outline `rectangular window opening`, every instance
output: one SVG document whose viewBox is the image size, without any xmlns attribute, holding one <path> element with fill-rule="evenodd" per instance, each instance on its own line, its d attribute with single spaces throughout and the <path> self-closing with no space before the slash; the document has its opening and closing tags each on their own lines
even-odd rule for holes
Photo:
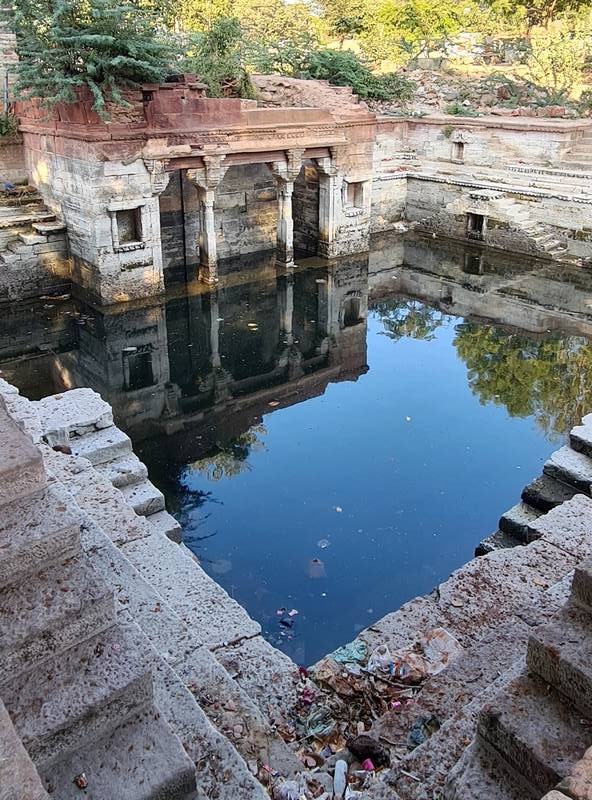
<svg viewBox="0 0 592 800">
<path fill-rule="evenodd" d="M 129 348 L 123 351 L 124 367 L 125 390 L 132 391 L 152 386 L 154 385 L 154 379 L 151 347 L 147 347 Z"/>
<path fill-rule="evenodd" d="M 474 239 L 482 239 L 485 226 L 485 218 L 483 214 L 467 213 L 467 237 Z"/>
<path fill-rule="evenodd" d="M 454 161 L 463 162 L 464 160 L 464 150 L 465 146 L 463 142 L 453 142 L 452 147 L 452 158 Z"/>
<path fill-rule="evenodd" d="M 348 206 L 355 208 L 362 209 L 363 207 L 363 190 L 364 192 L 363 182 L 348 182 L 346 186 L 346 192 L 345 201 Z"/>
<path fill-rule="evenodd" d="M 116 216 L 119 246 L 120 245 L 142 242 L 141 208 L 121 210 L 116 212 Z"/>
</svg>

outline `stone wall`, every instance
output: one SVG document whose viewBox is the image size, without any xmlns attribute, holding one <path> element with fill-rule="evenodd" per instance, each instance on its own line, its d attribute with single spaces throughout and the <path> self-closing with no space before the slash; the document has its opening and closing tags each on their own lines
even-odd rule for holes
<svg viewBox="0 0 592 800">
<path fill-rule="evenodd" d="M 120 302 L 162 292 L 164 288 L 161 251 L 158 196 L 154 194 L 149 173 L 141 158 L 126 164 L 123 160 L 107 161 L 100 158 L 100 149 L 72 139 L 52 138 L 26 132 L 25 139 L 27 170 L 30 178 L 46 202 L 66 223 L 73 265 L 73 281 L 106 304 Z M 126 211 L 137 213 L 136 230 L 119 242 L 118 229 L 122 227 L 119 214 Z"/>
<path fill-rule="evenodd" d="M 574 121 L 548 122 L 518 119 L 513 120 L 494 118 L 457 119 L 449 116 L 436 116 L 423 119 L 409 119 L 405 121 L 407 147 L 414 150 L 422 159 L 453 162 L 455 156 L 453 150 L 455 143 L 463 143 L 463 159 L 465 164 L 484 166 L 502 166 L 508 163 L 521 162 L 532 164 L 551 164 L 562 160 L 581 136 L 587 125 L 586 121 Z"/>
<path fill-rule="evenodd" d="M 305 163 L 294 185 L 293 204 L 294 228 L 294 245 L 296 252 L 303 253 L 307 255 L 316 255 L 318 250 L 319 228 L 319 175 L 315 165 L 310 161 Z"/>
<path fill-rule="evenodd" d="M 21 137 L 16 135 L 0 137 L 0 179 L 14 183 L 21 183 L 27 181 L 27 173 L 26 169 L 23 145 Z"/>
</svg>

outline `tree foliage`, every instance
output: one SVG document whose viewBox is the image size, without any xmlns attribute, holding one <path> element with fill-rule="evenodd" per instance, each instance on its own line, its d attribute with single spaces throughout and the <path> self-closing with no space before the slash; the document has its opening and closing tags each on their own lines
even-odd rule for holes
<svg viewBox="0 0 592 800">
<path fill-rule="evenodd" d="M 181 64 L 185 71 L 197 74 L 208 86 L 210 96 L 217 97 L 229 96 L 254 97 L 254 91 L 245 67 L 240 23 L 236 18 L 220 17 L 204 32 L 190 35 L 186 42 L 186 55 Z"/>
<path fill-rule="evenodd" d="M 527 336 L 469 322 L 458 326 L 454 343 L 458 353 L 467 366 L 470 387 L 483 403 L 494 403 L 504 405 L 512 416 L 534 416 L 539 426 L 548 434 L 563 435 L 587 413 L 592 404 L 592 344 L 580 337 L 563 338 L 551 336 L 537 340 Z"/>
<path fill-rule="evenodd" d="M 131 3 L 111 0 L 15 0 L 15 26 L 19 58 L 16 89 L 21 96 L 41 98 L 45 104 L 54 105 L 59 102 L 73 102 L 80 87 L 88 87 L 94 98 L 94 109 L 102 116 L 107 116 L 106 104 L 110 100 L 120 105 L 126 105 L 120 89 L 136 86 L 144 82 L 161 82 L 166 75 L 170 58 L 170 48 L 155 35 L 151 14 Z"/>
</svg>

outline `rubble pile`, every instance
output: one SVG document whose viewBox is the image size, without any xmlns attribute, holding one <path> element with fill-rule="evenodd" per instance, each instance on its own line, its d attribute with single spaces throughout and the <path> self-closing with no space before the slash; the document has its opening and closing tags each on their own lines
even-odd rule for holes
<svg viewBox="0 0 592 800">
<path fill-rule="evenodd" d="M 503 71 L 496 71 L 486 75 L 471 76 L 451 70 L 409 69 L 405 75 L 417 85 L 413 99 L 407 103 L 368 101 L 368 105 L 378 113 L 423 115 L 438 113 L 466 116 L 488 115 L 566 118 L 573 118 L 590 114 L 572 104 L 558 104 L 550 99 L 545 90 L 526 80 L 510 78 Z"/>
</svg>

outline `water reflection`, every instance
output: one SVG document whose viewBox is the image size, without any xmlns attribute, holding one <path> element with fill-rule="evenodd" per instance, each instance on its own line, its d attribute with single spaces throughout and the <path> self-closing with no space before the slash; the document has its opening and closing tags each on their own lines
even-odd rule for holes
<svg viewBox="0 0 592 800">
<path fill-rule="evenodd" d="M 434 584 L 470 556 L 477 540 L 493 530 L 500 512 L 510 505 L 553 448 L 551 440 L 564 434 L 583 413 L 592 410 L 592 275 L 479 251 L 465 251 L 432 240 L 389 238 L 378 240 L 369 258 L 355 258 L 331 265 L 308 261 L 291 274 L 280 274 L 267 263 L 254 272 L 236 272 L 215 292 L 193 286 L 166 299 L 108 309 L 95 309 L 73 299 L 47 300 L 32 306 L 7 309 L 0 320 L 0 367 L 31 398 L 77 386 L 92 386 L 113 405 L 118 423 L 131 433 L 138 454 L 148 463 L 151 478 L 165 491 L 169 507 L 184 523 L 186 541 L 209 571 L 261 621 L 268 636 L 302 662 L 309 662 L 356 634 L 356 630 Z"/>
</svg>

